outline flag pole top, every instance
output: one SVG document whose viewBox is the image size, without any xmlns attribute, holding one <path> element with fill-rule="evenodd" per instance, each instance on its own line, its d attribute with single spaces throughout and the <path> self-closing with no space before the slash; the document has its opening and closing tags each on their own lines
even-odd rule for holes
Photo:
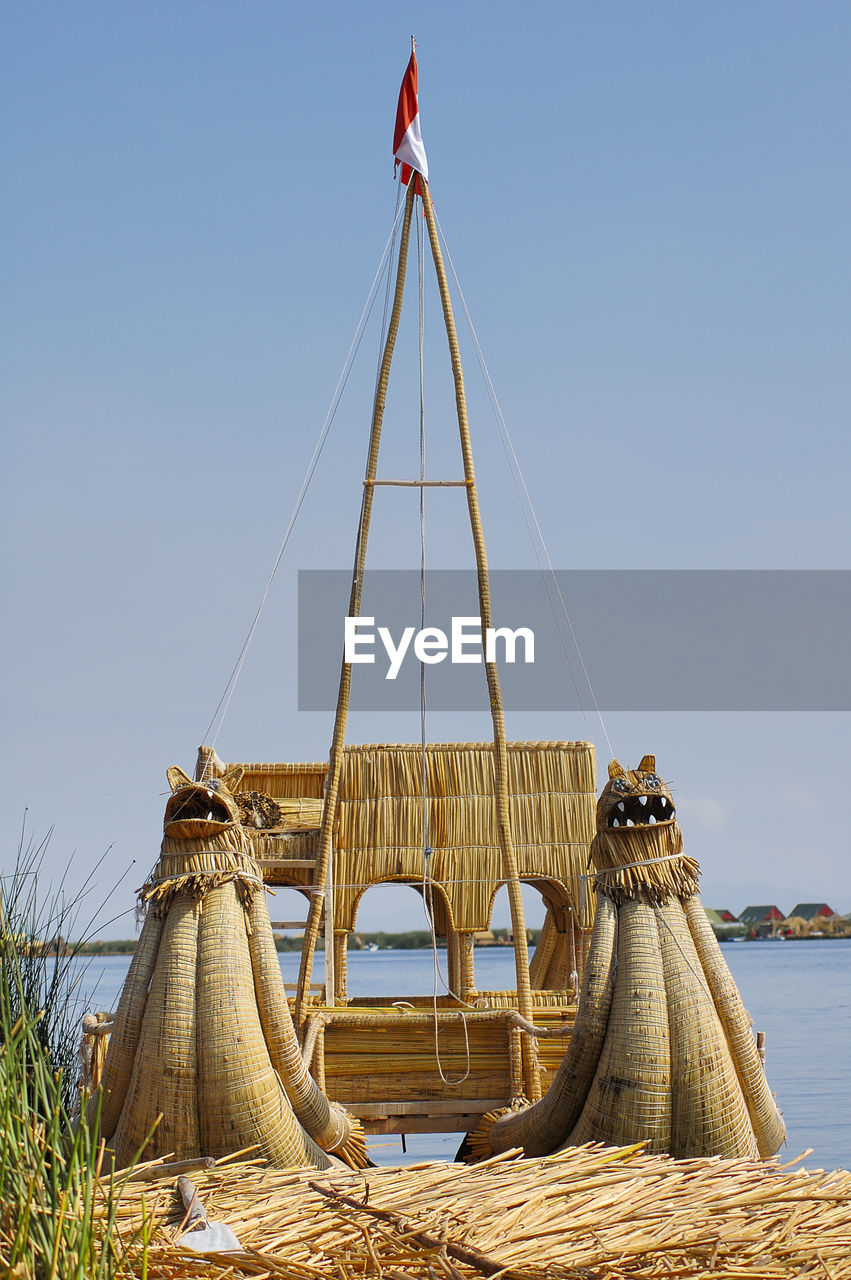
<svg viewBox="0 0 851 1280">
<path fill-rule="evenodd" d="M 413 56 L 415 54 L 416 44 L 416 40 L 414 35 L 412 33 L 411 38 L 411 52 Z"/>
</svg>

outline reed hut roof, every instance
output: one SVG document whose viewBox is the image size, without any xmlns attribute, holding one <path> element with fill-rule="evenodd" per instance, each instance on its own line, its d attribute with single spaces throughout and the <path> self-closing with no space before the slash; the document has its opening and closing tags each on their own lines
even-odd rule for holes
<svg viewBox="0 0 851 1280">
<path fill-rule="evenodd" d="M 421 883 L 423 873 L 423 848 L 430 847 L 430 876 L 442 892 L 452 927 L 469 932 L 488 930 L 494 896 L 504 880 L 494 797 L 493 744 L 488 742 L 426 744 L 364 744 L 345 747 L 334 839 L 335 928 L 353 931 L 359 902 L 368 887 L 385 882 Z M 595 827 L 596 784 L 594 747 L 590 742 L 508 742 L 507 746 L 512 833 L 521 880 L 538 884 L 557 895 L 559 904 L 573 909 L 582 924 L 591 926 L 591 897 L 581 890 Z M 243 772 L 237 793 L 262 792 L 285 806 L 323 796 L 327 764 L 247 764 L 239 765 Z M 271 864 L 280 838 L 262 831 L 247 833 L 269 880 L 276 876 Z M 319 807 L 304 803 L 302 829 L 306 831 L 308 814 L 318 827 Z M 426 794 L 425 823 L 423 813 L 423 780 Z"/>
</svg>

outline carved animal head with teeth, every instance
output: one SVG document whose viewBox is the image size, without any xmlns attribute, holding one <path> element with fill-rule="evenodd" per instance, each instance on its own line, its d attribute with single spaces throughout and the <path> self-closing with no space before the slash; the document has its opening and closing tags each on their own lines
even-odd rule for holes
<svg viewBox="0 0 851 1280">
<path fill-rule="evenodd" d="M 597 830 L 615 831 L 638 827 L 673 824 L 677 818 L 672 795 L 668 787 L 656 773 L 655 756 L 645 755 L 635 770 L 625 770 L 616 759 L 611 762 L 608 769 L 609 780 L 602 792 L 597 807 Z"/>
<path fill-rule="evenodd" d="M 166 773 L 173 793 L 167 803 L 164 821 L 165 835 L 178 839 L 196 839 L 217 834 L 240 823 L 241 815 L 232 792 L 242 778 L 243 770 L 241 766 L 233 766 L 222 777 L 194 783 L 178 766 L 171 766 Z"/>
</svg>

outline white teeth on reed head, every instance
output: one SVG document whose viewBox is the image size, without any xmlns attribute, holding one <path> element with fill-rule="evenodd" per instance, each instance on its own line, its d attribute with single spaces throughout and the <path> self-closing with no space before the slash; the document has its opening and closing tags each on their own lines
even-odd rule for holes
<svg viewBox="0 0 851 1280">
<path fill-rule="evenodd" d="M 639 797 L 640 804 L 643 806 L 646 806 L 648 802 L 648 798 L 645 794 Z"/>
<path fill-rule="evenodd" d="M 635 825 L 632 819 L 628 817 L 626 825 L 629 827 L 633 827 Z"/>
<path fill-rule="evenodd" d="M 619 801 L 618 807 L 619 811 L 624 812 L 625 808 L 624 803 L 622 800 L 620 803 Z"/>
<path fill-rule="evenodd" d="M 615 827 L 619 826 L 619 822 L 616 816 L 612 821 L 611 825 Z"/>
<path fill-rule="evenodd" d="M 654 815 L 651 813 L 649 817 L 649 824 L 656 824 L 656 820 Z"/>
<path fill-rule="evenodd" d="M 662 808 L 666 808 L 668 803 L 665 797 L 661 797 L 660 803 Z"/>
</svg>

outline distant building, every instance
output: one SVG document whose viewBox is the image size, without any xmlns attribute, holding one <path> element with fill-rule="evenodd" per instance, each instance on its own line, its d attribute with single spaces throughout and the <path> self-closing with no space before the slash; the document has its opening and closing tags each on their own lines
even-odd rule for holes
<svg viewBox="0 0 851 1280">
<path fill-rule="evenodd" d="M 800 918 L 811 923 L 819 919 L 831 919 L 837 914 L 827 903 L 807 903 L 797 904 L 790 914 L 790 916 Z"/>
<path fill-rule="evenodd" d="M 716 909 L 705 907 L 704 909 L 712 924 L 723 925 L 728 924 L 739 923 L 738 918 L 731 912 L 727 909 Z"/>
<path fill-rule="evenodd" d="M 776 905 L 754 905 L 746 907 L 739 917 L 739 922 L 745 926 L 746 932 L 750 937 L 767 937 L 785 917 Z"/>
<path fill-rule="evenodd" d="M 775 921 L 781 921 L 785 918 L 782 912 L 774 905 L 757 905 L 746 907 L 739 916 L 739 922 L 747 925 L 758 924 L 769 924 Z"/>
</svg>

